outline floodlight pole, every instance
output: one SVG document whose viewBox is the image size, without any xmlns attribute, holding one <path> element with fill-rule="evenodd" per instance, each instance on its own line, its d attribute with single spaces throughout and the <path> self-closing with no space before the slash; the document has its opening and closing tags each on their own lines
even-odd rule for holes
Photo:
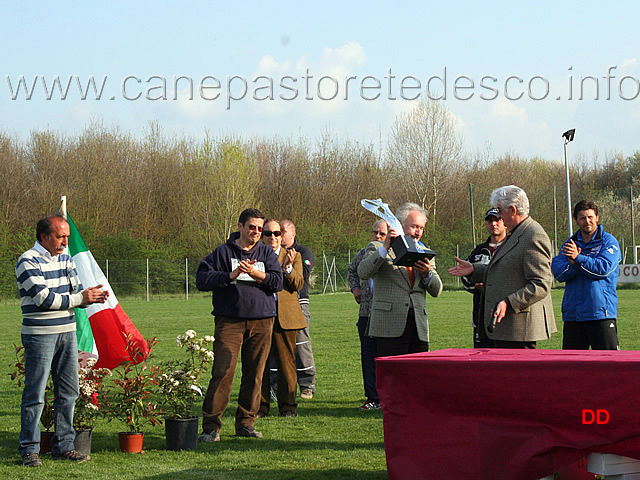
<svg viewBox="0 0 640 480">
<path fill-rule="evenodd" d="M 571 191 L 570 184 L 569 169 L 567 157 L 567 144 L 572 141 L 575 133 L 575 129 L 566 131 L 562 136 L 564 140 L 564 154 L 565 166 L 566 188 L 567 205 L 568 213 L 568 229 L 569 237 L 573 236 L 572 215 L 572 210 Z"/>
</svg>

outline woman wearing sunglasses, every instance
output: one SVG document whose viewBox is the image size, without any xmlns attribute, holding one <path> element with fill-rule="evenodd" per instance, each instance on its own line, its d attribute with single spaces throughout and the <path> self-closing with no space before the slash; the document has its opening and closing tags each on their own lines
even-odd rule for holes
<svg viewBox="0 0 640 480">
<path fill-rule="evenodd" d="M 271 352 L 275 358 L 278 370 L 277 398 L 280 416 L 287 417 L 296 417 L 297 407 L 296 399 L 297 389 L 297 380 L 295 359 L 296 337 L 296 331 L 306 327 L 306 322 L 299 304 L 297 293 L 304 285 L 303 270 L 301 256 L 293 249 L 288 250 L 281 246 L 282 236 L 282 229 L 280 223 L 276 220 L 269 220 L 265 223 L 262 235 L 262 242 L 273 248 L 282 267 L 283 279 L 283 289 L 277 293 L 277 313 L 273 329 Z M 257 418 L 268 416 L 270 409 L 270 382 L 269 361 L 267 363 L 263 377 L 261 405 Z"/>
</svg>

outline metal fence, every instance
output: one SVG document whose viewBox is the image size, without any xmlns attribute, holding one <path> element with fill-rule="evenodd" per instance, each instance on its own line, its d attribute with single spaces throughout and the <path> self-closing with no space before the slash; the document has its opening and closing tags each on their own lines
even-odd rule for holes
<svg viewBox="0 0 640 480">
<path fill-rule="evenodd" d="M 170 295 L 187 299 L 195 295 L 210 295 L 198 291 L 195 285 L 195 276 L 200 259 L 181 258 L 183 259 L 114 259 L 96 260 L 106 276 L 115 294 L 119 297 L 135 297 L 151 301 L 154 297 Z M 349 250 L 341 252 L 333 252 L 323 251 L 316 255 L 316 263 L 310 279 L 310 293 L 314 294 L 348 292 L 348 266 L 358 250 Z M 447 274 L 447 269 L 455 265 L 454 255 L 465 259 L 474 247 L 472 245 L 434 246 L 428 246 L 437 252 L 436 260 L 437 270 L 442 280 L 445 289 L 462 289 L 460 279 Z M 15 277 L 15 262 L 0 262 L 0 299 L 17 299 L 18 295 Z M 635 263 L 631 251 L 627 252 L 623 248 L 623 263 Z"/>
<path fill-rule="evenodd" d="M 183 297 L 187 299 L 191 296 L 200 294 L 195 285 L 195 275 L 201 259 L 157 259 L 96 259 L 107 278 L 115 294 L 119 297 L 129 296 L 150 300 L 161 295 L 173 295 Z M 348 266 L 358 250 L 349 250 L 341 252 L 333 252 L 323 251 L 316 255 L 316 264 L 312 272 L 310 283 L 310 293 L 332 293 L 349 291 L 348 280 Z M 17 299 L 18 295 L 15 277 L 15 262 L 0 262 L 0 298 L 9 299 Z M 438 253 L 437 268 L 447 288 L 456 288 L 460 287 L 458 279 L 446 274 L 446 269 L 454 265 L 453 255 L 459 250 L 454 247 L 453 252 L 431 246 Z M 468 248 L 461 254 L 466 257 L 472 248 Z"/>
</svg>

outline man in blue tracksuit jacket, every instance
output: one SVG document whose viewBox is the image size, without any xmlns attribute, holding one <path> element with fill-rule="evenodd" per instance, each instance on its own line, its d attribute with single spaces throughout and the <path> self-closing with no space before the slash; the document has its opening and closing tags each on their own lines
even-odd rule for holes
<svg viewBox="0 0 640 480">
<path fill-rule="evenodd" d="M 616 290 L 621 254 L 618 242 L 614 236 L 604 231 L 603 226 L 599 225 L 598 206 L 593 202 L 582 200 L 574 208 L 573 216 L 580 229 L 564 243 L 559 254 L 552 260 L 552 270 L 556 280 L 566 283 L 562 306 L 564 324 L 563 339 L 563 349 L 587 349 L 610 350 L 619 349 L 616 324 L 618 299 Z"/>
</svg>

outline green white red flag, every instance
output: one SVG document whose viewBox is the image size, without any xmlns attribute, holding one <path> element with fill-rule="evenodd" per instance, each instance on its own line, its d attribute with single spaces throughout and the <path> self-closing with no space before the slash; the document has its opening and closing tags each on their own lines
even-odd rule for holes
<svg viewBox="0 0 640 480">
<path fill-rule="evenodd" d="M 85 308 L 75 308 L 77 341 L 79 351 L 86 352 L 84 356 L 97 358 L 96 368 L 115 368 L 125 360 L 132 359 L 126 347 L 127 341 L 127 335 L 131 334 L 133 343 L 145 354 L 136 358 L 136 363 L 142 361 L 148 354 L 147 343 L 120 305 L 106 277 L 98 265 L 66 210 L 66 197 L 62 197 L 61 211 L 68 221 L 70 228 L 70 235 L 68 245 L 70 254 L 74 260 L 79 278 L 84 288 L 103 284 L 103 290 L 109 290 L 109 296 L 105 304 L 96 303 Z"/>
</svg>

